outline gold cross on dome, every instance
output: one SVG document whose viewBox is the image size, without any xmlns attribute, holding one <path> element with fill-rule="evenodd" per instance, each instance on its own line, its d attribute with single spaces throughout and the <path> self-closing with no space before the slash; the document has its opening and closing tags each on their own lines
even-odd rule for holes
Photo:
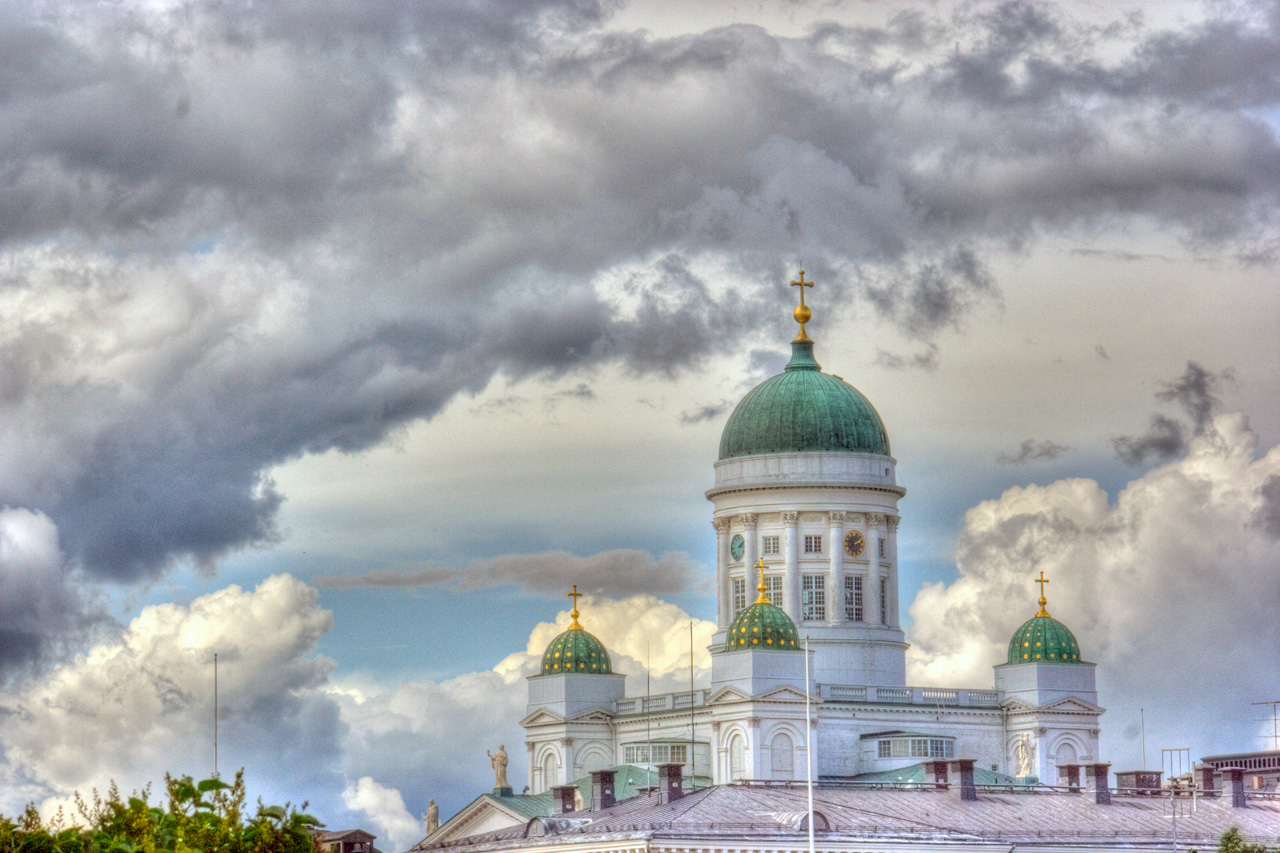
<svg viewBox="0 0 1280 853">
<path fill-rule="evenodd" d="M 1040 616 L 1049 617 L 1050 615 L 1046 609 L 1047 600 L 1045 596 L 1044 585 L 1050 582 L 1049 579 L 1045 578 L 1043 570 L 1041 570 L 1039 578 L 1033 580 L 1040 585 L 1040 594 L 1039 601 L 1040 611 L 1035 615 Z"/>
<path fill-rule="evenodd" d="M 761 555 L 755 567 L 760 570 L 760 579 L 758 587 L 759 596 L 755 603 L 768 603 L 769 600 L 766 594 L 765 572 L 766 566 Z"/>
<path fill-rule="evenodd" d="M 815 284 L 811 281 L 805 281 L 805 272 L 802 268 L 799 272 L 799 279 L 791 281 L 790 285 L 800 287 L 800 304 L 793 312 L 794 319 L 800 324 L 800 331 L 795 341 L 805 341 L 809 340 L 805 330 L 805 325 L 812 315 L 811 311 L 805 303 L 805 287 L 812 288 Z"/>
<path fill-rule="evenodd" d="M 577 606 L 577 599 L 585 594 L 578 593 L 576 584 L 574 584 L 572 593 L 566 594 L 573 599 L 573 608 L 571 612 L 572 623 L 570 628 L 576 628 L 580 629 L 581 627 L 578 621 L 579 612 Z"/>
</svg>

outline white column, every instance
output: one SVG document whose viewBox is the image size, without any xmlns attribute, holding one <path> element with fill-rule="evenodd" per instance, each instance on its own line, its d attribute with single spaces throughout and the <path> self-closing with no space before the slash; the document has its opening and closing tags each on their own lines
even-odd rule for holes
<svg viewBox="0 0 1280 853">
<path fill-rule="evenodd" d="M 714 518 L 712 523 L 717 535 L 717 581 L 718 603 L 718 624 L 721 629 L 727 628 L 731 621 L 732 592 L 728 569 L 729 551 L 729 533 L 730 521 L 726 518 Z"/>
<path fill-rule="evenodd" d="M 870 598 L 868 602 L 870 612 L 865 614 L 867 623 L 883 624 L 880 615 L 880 599 L 882 586 L 886 581 L 881 578 L 879 551 L 879 542 L 882 534 L 880 528 L 885 516 L 869 512 L 866 516 L 866 543 L 869 568 L 868 591 Z"/>
<path fill-rule="evenodd" d="M 753 513 L 745 513 L 738 516 L 744 527 L 743 535 L 745 540 L 744 559 L 746 586 L 746 602 L 748 606 L 754 601 L 755 597 L 752 592 L 758 583 L 758 572 L 754 567 L 757 560 L 758 547 L 757 524 L 757 515 Z"/>
<path fill-rule="evenodd" d="M 897 549 L 896 537 L 899 520 L 899 516 L 887 516 L 886 545 L 886 556 L 889 564 L 887 577 L 889 585 L 888 605 L 889 617 L 889 624 L 895 628 L 900 628 L 899 607 L 899 595 Z"/>
<path fill-rule="evenodd" d="M 800 582 L 798 569 L 797 538 L 798 512 L 782 512 L 781 517 L 784 527 L 784 610 L 794 622 L 799 623 L 802 617 L 802 609 L 800 603 Z"/>
<path fill-rule="evenodd" d="M 828 608 L 829 624 L 836 625 L 844 621 L 844 615 L 843 527 L 846 514 L 842 511 L 830 511 L 828 515 L 829 528 L 828 545 L 830 558 Z"/>
</svg>

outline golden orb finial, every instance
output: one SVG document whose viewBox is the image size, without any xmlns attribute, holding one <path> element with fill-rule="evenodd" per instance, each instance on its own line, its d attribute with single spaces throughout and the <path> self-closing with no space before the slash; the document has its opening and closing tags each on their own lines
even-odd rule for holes
<svg viewBox="0 0 1280 853">
<path fill-rule="evenodd" d="M 769 603 L 769 599 L 766 593 L 765 571 L 766 567 L 762 555 L 758 561 L 755 567 L 760 570 L 760 576 L 759 583 L 757 587 L 759 595 L 757 599 L 754 603 Z"/>
<path fill-rule="evenodd" d="M 571 612 L 572 623 L 569 627 L 570 630 L 583 630 L 578 621 L 579 613 L 577 606 L 577 599 L 585 594 L 578 593 L 576 584 L 574 584 L 572 593 L 566 594 L 573 599 L 573 608 Z"/>
<path fill-rule="evenodd" d="M 791 286 L 796 286 L 800 288 L 800 304 L 793 310 L 793 317 L 800 325 L 800 332 L 794 341 L 807 341 L 812 340 L 806 335 L 805 324 L 812 318 L 812 312 L 805 302 L 804 287 L 813 288 L 814 282 L 805 280 L 805 272 L 802 268 L 799 272 L 799 278 L 790 282 Z"/>
<path fill-rule="evenodd" d="M 1046 609 L 1047 600 L 1044 593 L 1044 585 L 1050 581 L 1044 577 L 1044 573 L 1041 569 L 1040 577 L 1034 581 L 1040 584 L 1040 596 L 1038 601 L 1040 609 L 1036 616 L 1039 617 L 1050 617 L 1049 613 Z"/>
</svg>

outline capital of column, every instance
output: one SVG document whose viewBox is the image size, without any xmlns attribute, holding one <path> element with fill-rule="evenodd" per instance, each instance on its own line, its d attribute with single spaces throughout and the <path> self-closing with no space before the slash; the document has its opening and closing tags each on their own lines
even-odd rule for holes
<svg viewBox="0 0 1280 853">
<path fill-rule="evenodd" d="M 717 533 L 726 533 L 730 528 L 730 520 L 727 518 L 714 518 L 711 523 Z"/>
<path fill-rule="evenodd" d="M 886 517 L 884 514 L 876 513 L 868 513 L 866 516 L 866 521 L 869 526 L 873 527 L 877 527 L 885 523 Z"/>
<path fill-rule="evenodd" d="M 569 737 L 561 738 L 561 744 L 566 747 L 571 747 L 574 742 L 573 738 Z"/>
<path fill-rule="evenodd" d="M 754 717 L 748 717 L 747 720 L 748 727 L 754 729 L 759 728 L 761 722 L 761 718 L 753 716 Z"/>
<path fill-rule="evenodd" d="M 719 732 L 721 727 L 721 722 L 717 720 L 711 722 L 711 728 L 713 732 Z"/>
<path fill-rule="evenodd" d="M 830 524 L 838 524 L 843 523 L 846 519 L 846 512 L 842 511 L 829 511 L 827 515 Z"/>
<path fill-rule="evenodd" d="M 744 513 L 739 515 L 739 518 L 745 527 L 749 529 L 754 529 L 757 523 L 757 519 L 758 517 L 756 513 Z"/>
<path fill-rule="evenodd" d="M 794 511 L 781 512 L 781 520 L 783 524 L 790 526 L 798 524 L 798 519 L 799 513 Z"/>
<path fill-rule="evenodd" d="M 886 519 L 887 524 L 890 529 L 896 529 L 899 525 L 900 521 L 900 517 L 895 515 L 888 515 Z"/>
</svg>

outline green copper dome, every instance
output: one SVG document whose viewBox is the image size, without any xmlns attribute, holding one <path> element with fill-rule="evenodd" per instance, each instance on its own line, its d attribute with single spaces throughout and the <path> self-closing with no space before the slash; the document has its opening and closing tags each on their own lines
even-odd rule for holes
<svg viewBox="0 0 1280 853">
<path fill-rule="evenodd" d="M 800 650 L 798 631 L 795 624 L 785 612 L 768 601 L 762 592 L 756 602 L 741 612 L 732 622 L 727 635 L 726 652 L 749 648 L 762 649 Z"/>
<path fill-rule="evenodd" d="M 1042 609 L 1040 613 L 1025 622 L 1014 634 L 1010 642 L 1008 657 L 1008 664 L 1035 662 L 1080 662 L 1080 649 L 1075 637 L 1069 629 Z"/>
<path fill-rule="evenodd" d="M 612 674 L 610 657 L 602 642 L 579 626 L 572 627 L 559 635 L 549 644 L 542 658 L 541 675 L 571 672 L 582 672 L 596 674 Z"/>
<path fill-rule="evenodd" d="M 886 429 L 874 407 L 857 389 L 837 377 L 823 373 L 814 356 L 812 339 L 792 341 L 793 355 L 784 371 L 755 387 L 742 399 L 729 418 L 722 434 L 719 459 L 767 453 L 814 451 L 841 451 L 890 455 L 890 447 Z"/>
</svg>

